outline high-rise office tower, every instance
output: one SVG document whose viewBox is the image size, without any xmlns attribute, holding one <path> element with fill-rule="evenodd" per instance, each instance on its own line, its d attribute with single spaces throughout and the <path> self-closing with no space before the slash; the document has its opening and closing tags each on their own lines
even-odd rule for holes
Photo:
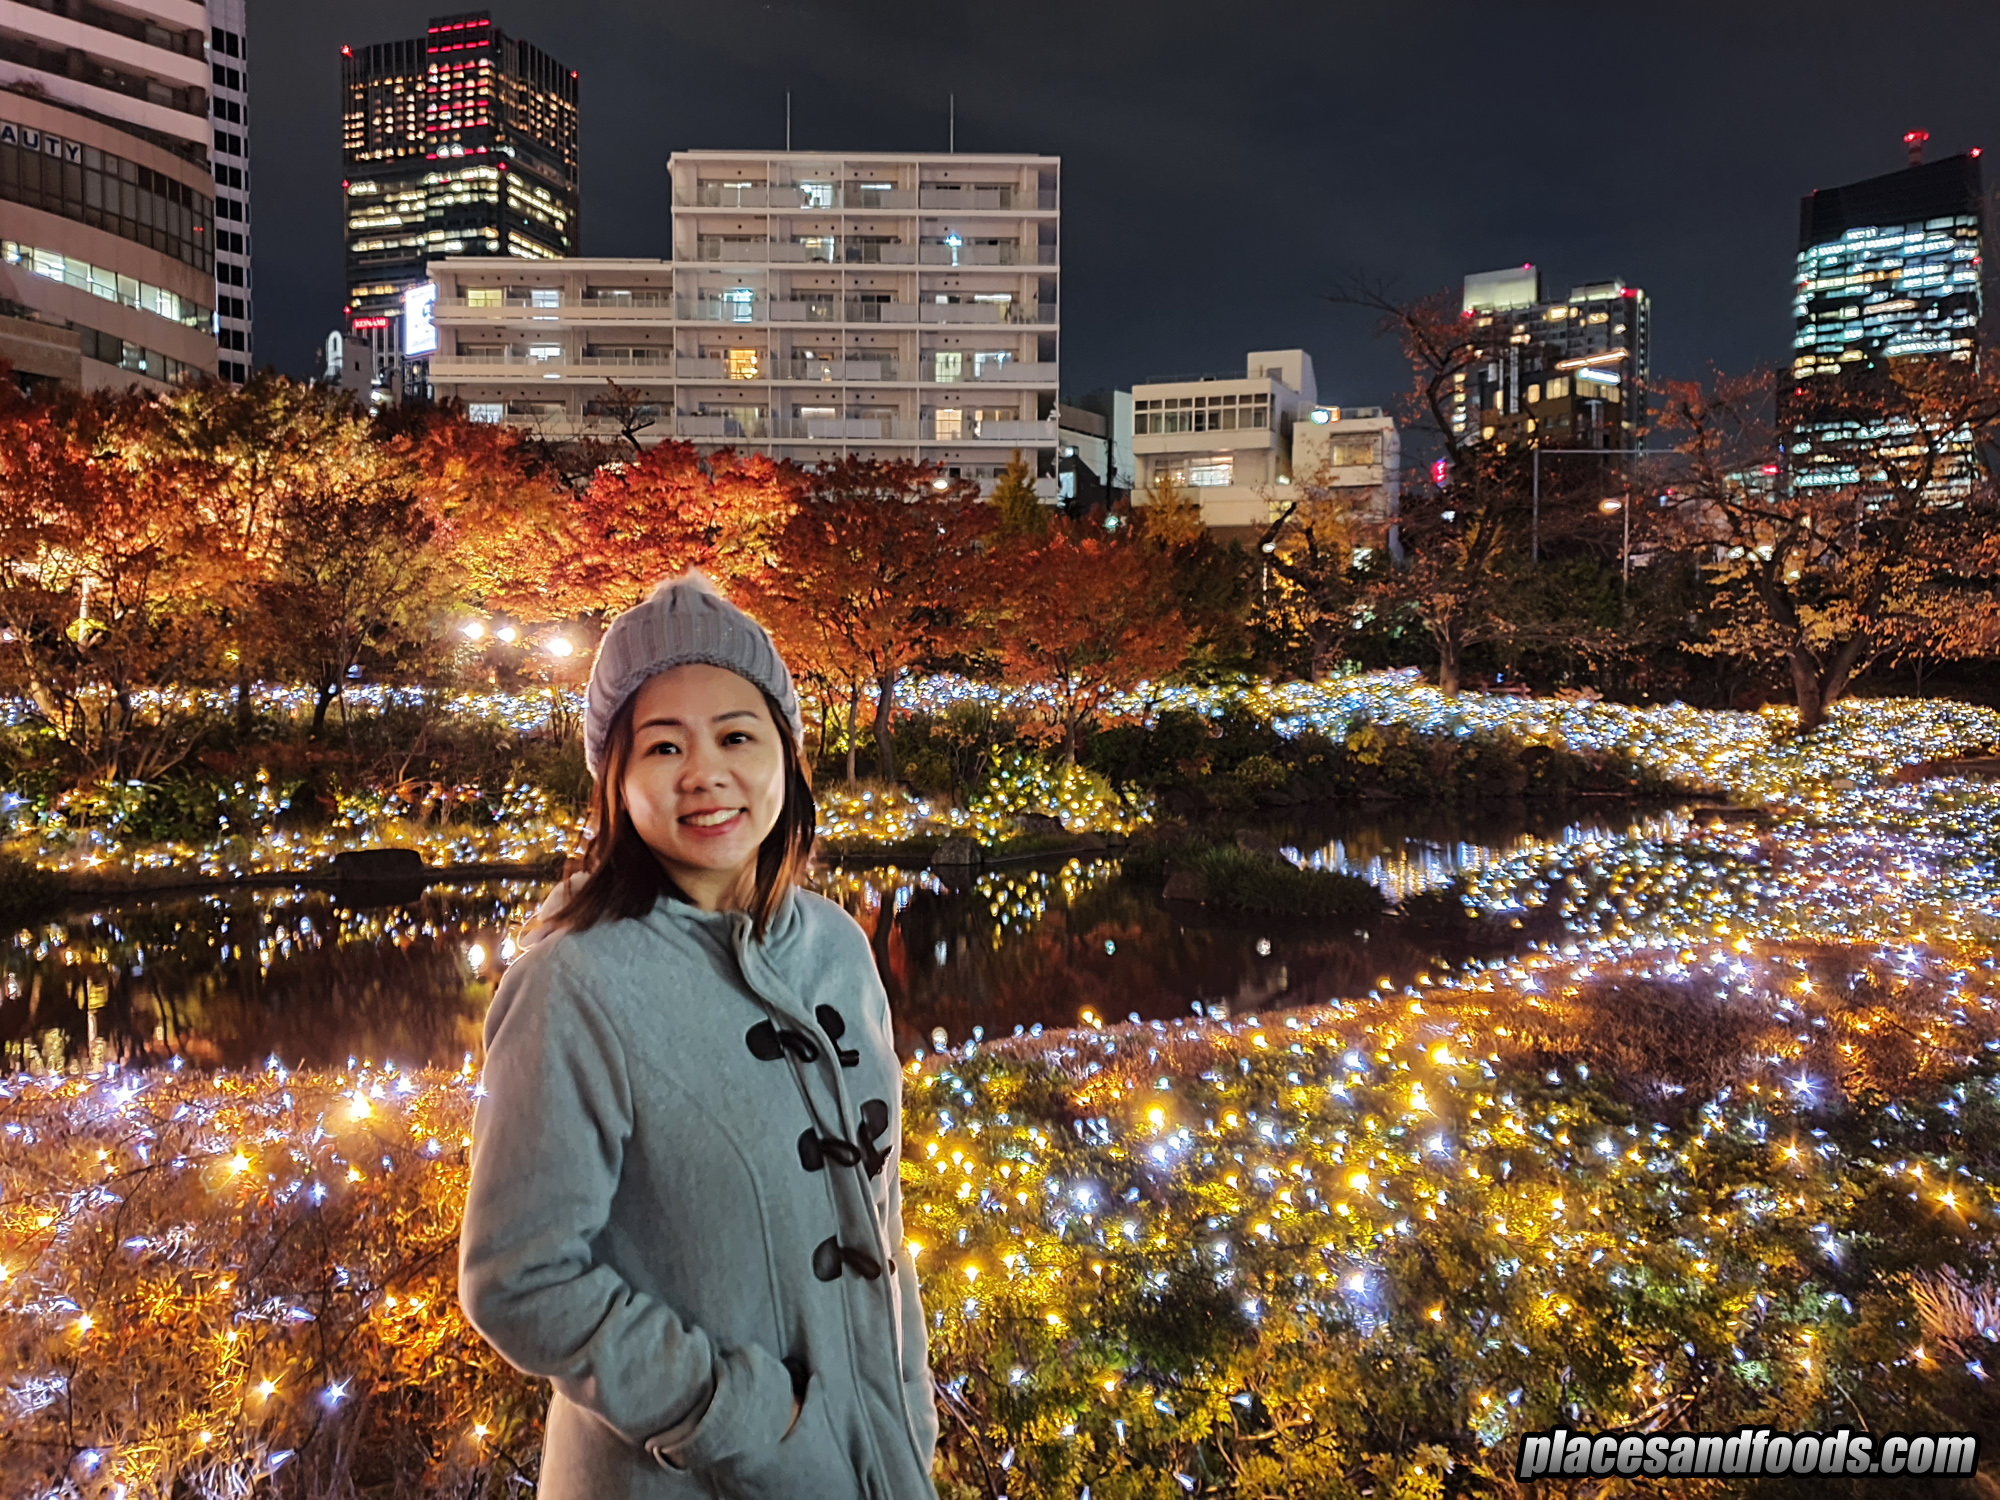
<svg viewBox="0 0 2000 1500">
<path fill-rule="evenodd" d="M 1546 299 L 1538 270 L 1531 264 L 1466 277 L 1461 304 L 1484 358 L 1458 379 L 1453 393 L 1452 426 L 1466 441 L 1523 441 L 1540 447 L 1624 450 L 1642 446 L 1650 369 L 1650 301 L 1643 291 L 1615 279 L 1575 286 L 1564 300 Z"/>
<path fill-rule="evenodd" d="M 484 11 L 435 18 L 422 38 L 342 49 L 347 329 L 385 355 L 402 351 L 403 293 L 425 281 L 431 258 L 492 255 L 539 259 L 569 258 L 579 253 L 578 78 L 543 51 L 500 30 Z"/>
<path fill-rule="evenodd" d="M 45 0 L 40 4 L 0 4 L 0 351 L 22 381 L 57 380 L 93 387 L 164 382 L 216 370 L 216 188 L 211 166 L 209 31 L 202 6 L 183 0 L 120 0 L 115 9 L 82 0 Z"/>
<path fill-rule="evenodd" d="M 1867 483 L 1867 446 L 1890 434 L 1864 419 L 1828 413 L 1834 398 L 1850 395 L 1897 360 L 1973 360 L 1981 312 L 1982 184 L 1977 150 L 1923 165 L 1921 133 L 1912 132 L 1910 167 L 1842 187 L 1818 190 L 1802 198 L 1794 305 L 1795 325 L 1793 380 L 1786 406 L 1787 470 L 1791 485 L 1806 489 Z M 1971 482 L 1975 458 L 1969 442 L 1959 446 L 1932 488 L 1941 494 L 1961 490 Z"/>
<path fill-rule="evenodd" d="M 252 332 L 251 217 L 249 130 L 247 0 L 208 0 L 210 63 L 210 113 L 213 132 L 212 168 L 215 182 L 215 228 L 216 334 L 219 377 L 239 384 L 255 369 Z"/>
</svg>

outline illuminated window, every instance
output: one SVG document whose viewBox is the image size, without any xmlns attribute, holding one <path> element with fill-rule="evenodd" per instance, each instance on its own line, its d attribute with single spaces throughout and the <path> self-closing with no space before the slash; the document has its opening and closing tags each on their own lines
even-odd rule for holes
<svg viewBox="0 0 2000 1500">
<path fill-rule="evenodd" d="M 832 208 L 834 203 L 834 185 L 830 182 L 801 182 L 799 186 L 801 201 L 804 206 L 815 208 Z"/>
<path fill-rule="evenodd" d="M 998 375 L 1004 366 L 1014 358 L 1010 351 L 987 351 L 974 353 L 974 368 L 975 378 L 983 378 L 990 374 Z"/>
<path fill-rule="evenodd" d="M 952 441 L 961 439 L 964 434 L 964 413 L 958 409 L 939 409 L 935 415 L 935 437 L 941 441 Z"/>
<path fill-rule="evenodd" d="M 561 303 L 560 290 L 552 288 L 531 288 L 530 302 L 533 307 L 544 308 L 559 307 Z"/>
<path fill-rule="evenodd" d="M 755 294 L 752 288 L 745 287 L 736 287 L 722 292 L 720 300 L 730 305 L 728 321 L 749 322 L 754 320 L 754 310 Z"/>
<path fill-rule="evenodd" d="M 527 351 L 528 359 L 533 362 L 560 362 L 563 354 L 562 347 L 558 344 L 530 344 Z"/>
<path fill-rule="evenodd" d="M 1371 436 L 1336 438 L 1331 441 L 1329 447 L 1329 462 L 1335 467 L 1370 466 L 1378 462 L 1375 437 Z"/>
<path fill-rule="evenodd" d="M 726 375 L 729 380 L 757 380 L 760 376 L 760 351 L 752 348 L 733 348 L 725 351 Z"/>
<path fill-rule="evenodd" d="M 465 294 L 466 306 L 473 307 L 497 308 L 503 306 L 503 292 L 501 288 L 488 287 L 486 288 L 468 288 Z"/>
<path fill-rule="evenodd" d="M 1217 455 L 1191 462 L 1185 470 L 1185 484 L 1197 487 L 1212 487 L 1227 486 L 1233 483 L 1233 455 Z"/>
<path fill-rule="evenodd" d="M 505 413 L 503 403 L 476 403 L 468 403 L 467 409 L 468 419 L 471 423 L 498 424 L 502 422 Z"/>
<path fill-rule="evenodd" d="M 1553 377 L 1548 381 L 1546 389 L 1548 399 L 1553 400 L 1566 398 L 1570 393 L 1570 381 L 1568 376 Z"/>
<path fill-rule="evenodd" d="M 936 351 L 934 355 L 934 378 L 937 382 L 946 383 L 960 381 L 963 373 L 963 353 L 958 351 Z"/>
</svg>

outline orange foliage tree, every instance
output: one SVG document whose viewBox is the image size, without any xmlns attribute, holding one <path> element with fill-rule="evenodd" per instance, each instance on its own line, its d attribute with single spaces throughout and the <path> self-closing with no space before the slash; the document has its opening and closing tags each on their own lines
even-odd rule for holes
<svg viewBox="0 0 2000 1500">
<path fill-rule="evenodd" d="M 1040 689 L 1035 709 L 1062 739 L 1066 763 L 1075 764 L 1079 732 L 1095 718 L 1107 698 L 1146 680 L 1161 678 L 1182 664 L 1193 638 L 1177 601 L 1172 555 L 1142 539 L 1118 540 L 1092 528 L 1062 522 L 1037 544 L 1008 547 L 997 570 L 1002 583 L 994 606 L 999 654 L 1009 682 Z"/>
<path fill-rule="evenodd" d="M 87 778 L 145 779 L 174 764 L 191 749 L 200 726 L 199 707 L 175 688 L 214 681 L 222 666 L 222 632 L 209 605 L 231 560 L 173 466 L 148 462 L 161 435 L 158 408 L 137 394 L 63 392 L 51 402 L 31 401 L 0 381 L 0 601 L 0 690 L 16 693 Z"/>
<path fill-rule="evenodd" d="M 970 645 L 977 628 L 980 602 L 993 589 L 982 565 L 982 544 L 992 529 L 993 515 L 968 482 L 944 480 L 928 465 L 849 459 L 805 475 L 797 507 L 776 536 L 768 563 L 750 580 L 758 607 L 802 670 L 857 695 L 862 685 L 872 688 L 879 775 L 892 781 L 897 774 L 892 731 L 899 675 L 930 666 Z"/>
<path fill-rule="evenodd" d="M 771 563 L 777 540 L 797 506 L 802 481 L 796 469 L 764 455 L 721 451 L 701 456 L 689 442 L 664 442 L 628 462 L 604 466 L 572 503 L 559 556 L 548 579 L 547 595 L 566 609 L 620 611 L 636 603 L 661 579 L 696 566 L 724 585 L 755 575 Z"/>
<path fill-rule="evenodd" d="M 434 531 L 435 562 L 463 598 L 534 619 L 561 612 L 554 585 L 558 572 L 577 549 L 575 498 L 561 476 L 548 462 L 545 448 L 517 429 L 493 423 L 473 423 L 456 406 L 391 408 L 378 419 L 376 440 Z"/>
</svg>

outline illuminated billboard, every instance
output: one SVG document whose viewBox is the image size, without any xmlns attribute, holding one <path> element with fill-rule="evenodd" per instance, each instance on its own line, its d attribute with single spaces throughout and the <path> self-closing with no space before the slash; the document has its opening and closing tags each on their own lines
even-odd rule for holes
<svg viewBox="0 0 2000 1500">
<path fill-rule="evenodd" d="M 438 349 L 438 341 L 434 313 L 438 292 L 437 284 L 429 282 L 407 289 L 403 296 L 403 355 L 408 358 L 430 355 Z"/>
</svg>

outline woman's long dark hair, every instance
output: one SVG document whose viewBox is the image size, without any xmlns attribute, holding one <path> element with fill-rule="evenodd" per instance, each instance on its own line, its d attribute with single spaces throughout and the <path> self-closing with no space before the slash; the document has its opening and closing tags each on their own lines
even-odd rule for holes
<svg viewBox="0 0 2000 1500">
<path fill-rule="evenodd" d="M 609 727 L 602 762 L 592 790 L 589 844 L 565 866 L 565 880 L 574 882 L 570 899 L 549 921 L 560 930 L 582 932 L 604 921 L 642 916 L 651 911 L 662 895 L 687 899 L 638 832 L 626 806 L 621 785 L 634 749 L 635 693 L 628 697 Z M 783 749 L 785 790 L 779 817 L 759 848 L 749 912 L 761 940 L 787 889 L 801 881 L 809 867 L 816 833 L 817 811 L 809 775 L 782 709 L 768 693 L 761 694 Z"/>
</svg>

